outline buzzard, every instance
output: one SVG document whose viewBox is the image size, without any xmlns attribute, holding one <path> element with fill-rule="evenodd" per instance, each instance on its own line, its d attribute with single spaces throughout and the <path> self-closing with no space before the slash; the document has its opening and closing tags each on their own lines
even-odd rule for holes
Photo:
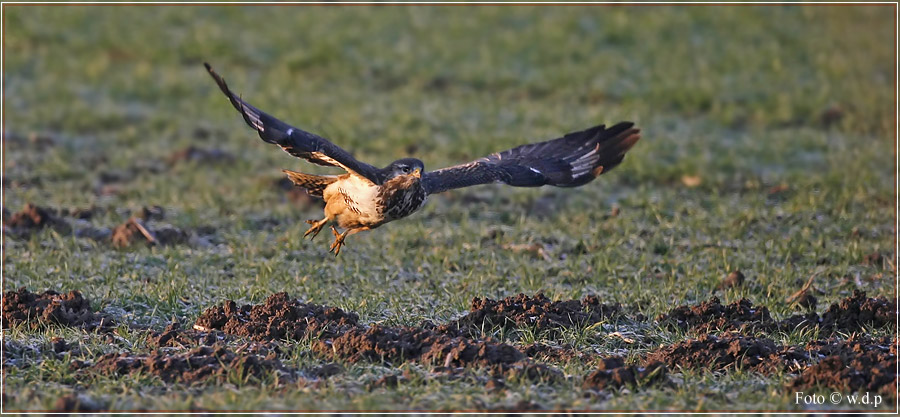
<svg viewBox="0 0 900 417">
<path fill-rule="evenodd" d="M 339 167 L 347 173 L 340 175 L 315 175 L 283 170 L 295 185 L 305 188 L 309 194 L 326 200 L 323 220 L 307 220 L 311 227 L 303 234 L 314 239 L 329 221 L 335 239 L 329 250 L 337 256 L 348 235 L 378 227 L 388 222 L 409 216 L 423 206 L 428 195 L 464 187 L 497 182 L 519 187 L 536 187 L 547 185 L 562 187 L 577 187 L 587 183 L 621 163 L 625 154 L 641 137 L 632 122 L 621 122 L 609 128 L 602 125 L 567 134 L 560 138 L 538 143 L 523 145 L 456 166 L 425 172 L 423 162 L 414 158 L 398 159 L 382 169 L 357 160 L 348 152 L 322 137 L 287 124 L 247 103 L 231 91 L 224 80 L 206 63 L 206 69 L 232 104 L 241 114 L 246 123 L 255 129 L 263 141 L 278 145 L 289 154 L 319 165 Z M 340 234 L 333 223 L 345 230 Z"/>
</svg>

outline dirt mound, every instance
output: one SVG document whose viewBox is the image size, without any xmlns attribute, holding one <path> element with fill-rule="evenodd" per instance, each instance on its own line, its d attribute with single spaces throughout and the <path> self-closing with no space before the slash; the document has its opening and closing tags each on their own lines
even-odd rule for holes
<svg viewBox="0 0 900 417">
<path fill-rule="evenodd" d="M 151 228 L 146 225 L 143 220 L 133 217 L 124 223 L 114 228 L 112 231 L 111 239 L 113 246 L 121 248 L 128 247 L 136 243 L 141 242 L 151 245 L 170 245 L 186 243 L 190 237 L 190 233 L 186 231 L 168 225 Z"/>
<path fill-rule="evenodd" d="M 709 300 L 694 306 L 679 306 L 671 310 L 668 314 L 660 315 L 656 320 L 662 325 L 672 328 L 676 327 L 685 330 L 692 329 L 700 333 L 705 333 L 715 331 L 730 331 L 734 330 L 743 331 L 751 331 L 772 328 L 778 325 L 770 316 L 768 309 L 764 306 L 754 307 L 751 301 L 745 299 L 726 305 L 722 305 L 718 297 L 714 297 Z"/>
<path fill-rule="evenodd" d="M 444 334 L 425 328 L 403 327 L 389 327 L 377 325 L 368 328 L 356 327 L 333 339 L 322 339 L 313 344 L 313 351 L 319 355 L 331 359 L 340 359 L 350 362 L 368 361 L 395 366 L 405 362 L 415 362 L 434 366 L 432 373 L 451 379 L 466 377 L 470 367 L 487 368 L 495 385 L 505 380 L 519 380 L 554 382 L 564 379 L 562 373 L 548 366 L 529 361 L 523 353 L 511 345 Z"/>
<path fill-rule="evenodd" d="M 780 330 L 789 332 L 798 328 L 818 326 L 824 332 L 846 331 L 851 332 L 860 330 L 867 326 L 879 328 L 893 326 L 895 322 L 896 303 L 889 301 L 883 297 L 875 298 L 867 298 L 866 293 L 856 290 L 854 295 L 831 305 L 821 317 L 814 312 L 803 314 L 795 314 L 781 321 L 772 319 L 766 306 L 755 307 L 749 300 L 745 299 L 723 306 L 718 298 L 714 297 L 707 301 L 694 306 L 679 306 L 673 309 L 669 313 L 658 316 L 657 321 L 664 326 L 692 331 L 698 334 L 720 331 L 730 331 L 751 332 Z"/>
<path fill-rule="evenodd" d="M 724 289 L 743 286 L 745 280 L 745 276 L 740 270 L 736 270 L 729 273 L 717 287 L 719 289 Z"/>
<path fill-rule="evenodd" d="M 25 237 L 39 230 L 49 227 L 61 234 L 67 235 L 72 234 L 80 238 L 87 238 L 103 242 L 110 242 L 117 247 L 127 247 L 139 242 L 166 245 L 188 243 L 195 235 L 208 235 L 213 232 L 200 227 L 195 231 L 184 230 L 170 225 L 148 226 L 146 221 L 164 219 L 165 213 L 161 206 L 144 206 L 138 215 L 113 228 L 92 226 L 89 222 L 96 214 L 113 210 L 109 208 L 93 207 L 72 209 L 66 208 L 56 209 L 37 206 L 29 203 L 22 211 L 5 217 L 4 225 L 4 233 L 16 237 Z M 208 236 L 200 239 L 208 241 Z"/>
<path fill-rule="evenodd" d="M 32 293 L 23 287 L 18 290 L 4 293 L 2 303 L 2 328 L 6 329 L 21 323 L 28 323 L 33 327 L 45 324 L 53 324 L 82 327 L 88 330 L 92 330 L 101 327 L 114 325 L 111 320 L 105 319 L 91 310 L 89 300 L 85 299 L 78 290 L 62 294 L 49 290 L 40 294 Z"/>
<path fill-rule="evenodd" d="M 896 302 L 890 301 L 883 297 L 869 298 L 864 291 L 855 290 L 853 295 L 830 305 L 821 317 L 813 312 L 801 315 L 795 314 L 779 322 L 777 328 L 788 332 L 798 328 L 818 326 L 824 334 L 831 334 L 837 332 L 858 332 L 868 327 L 877 328 L 894 328 L 897 308 Z"/>
<path fill-rule="evenodd" d="M 882 394 L 891 400 L 897 396 L 897 354 L 892 349 L 896 342 L 886 337 L 878 340 L 864 338 L 846 341 L 818 341 L 810 343 L 808 347 L 817 356 L 825 356 L 819 362 L 803 370 L 801 374 L 787 385 L 788 389 L 795 391 L 809 389 L 815 387 L 822 387 L 843 392 L 870 392 Z"/>
<path fill-rule="evenodd" d="M 480 337 L 483 329 L 491 330 L 497 328 L 527 327 L 539 331 L 590 325 L 622 314 L 621 304 L 602 304 L 597 296 L 588 296 L 581 300 L 551 301 L 540 292 L 532 298 L 523 294 L 498 300 L 474 298 L 469 313 L 459 319 L 438 327 L 438 331 L 448 334 L 472 337 Z"/>
<path fill-rule="evenodd" d="M 267 299 L 264 304 L 239 306 L 233 301 L 229 300 L 221 305 L 210 308 L 203 312 L 196 322 L 199 329 L 208 330 L 221 330 L 228 334 L 259 340 L 275 340 L 286 339 L 301 340 L 308 337 L 317 338 L 325 338 L 334 337 L 358 326 L 358 316 L 354 313 L 347 313 L 338 308 L 319 305 L 302 303 L 282 292 L 274 294 Z"/>
<path fill-rule="evenodd" d="M 679 368 L 692 369 L 707 369 L 713 371 L 720 371 L 742 369 L 767 374 L 787 371 L 797 364 L 808 362 L 808 355 L 800 348 L 779 346 L 769 339 L 735 335 L 720 338 L 712 335 L 704 335 L 697 339 L 693 339 L 660 348 L 641 357 L 641 363 L 648 367 L 655 362 L 661 362 L 671 369 Z"/>
<path fill-rule="evenodd" d="M 510 345 L 483 341 L 475 341 L 460 337 L 453 337 L 426 329 L 409 327 L 389 327 L 377 325 L 368 328 L 356 327 L 331 340 L 321 340 L 312 347 L 314 351 L 326 357 L 340 358 L 352 362 L 365 361 L 392 363 L 400 363 L 406 361 L 416 361 L 447 367 L 486 366 L 497 364 L 511 364 L 525 358 L 522 353 Z"/>
<path fill-rule="evenodd" d="M 59 217 L 54 210 L 27 203 L 23 210 L 5 218 L 4 225 L 4 232 L 16 236 L 25 236 L 43 228 L 50 227 L 65 235 L 71 232 L 71 228 L 67 222 Z"/>
<path fill-rule="evenodd" d="M 865 326 L 869 326 L 877 328 L 895 325 L 897 306 L 895 301 L 889 301 L 883 297 L 869 299 L 863 291 L 855 290 L 853 296 L 844 299 L 837 303 L 831 305 L 822 317 L 821 327 L 830 328 L 837 330 L 853 331 L 858 330 Z"/>
<path fill-rule="evenodd" d="M 540 365 L 527 362 L 525 354 L 510 345 L 467 338 L 440 332 L 431 327 L 392 327 L 377 325 L 367 327 L 359 324 L 357 315 L 337 308 L 300 302 L 284 293 L 278 293 L 269 297 L 263 304 L 238 306 L 233 300 L 208 309 L 197 319 L 195 328 L 205 331 L 220 330 L 227 334 L 265 341 L 288 339 L 298 340 L 314 339 L 313 352 L 329 360 L 338 359 L 353 363 L 363 361 L 391 364 L 413 361 L 436 366 L 436 373 L 471 367 L 499 367 L 497 372 L 510 375 L 532 377 L 554 374 L 555 370 L 542 370 Z"/>
<path fill-rule="evenodd" d="M 236 353 L 220 345 L 214 346 L 199 346 L 188 351 L 174 354 L 158 350 L 148 355 L 132 355 L 128 353 L 112 353 L 102 356 L 90 369 L 105 375 L 123 375 L 141 372 L 156 376 L 166 382 L 178 382 L 190 384 L 212 378 L 223 380 L 232 372 L 236 372 L 240 381 L 250 377 L 261 379 L 274 374 L 281 380 L 292 381 L 296 379 L 296 370 L 284 366 L 273 351 L 264 357 L 251 353 Z"/>
<path fill-rule="evenodd" d="M 582 388 L 586 390 L 593 390 L 597 391 L 618 388 L 625 386 L 633 387 L 650 385 L 666 381 L 666 366 L 659 362 L 650 362 L 644 368 L 632 365 L 626 367 L 624 358 L 620 356 L 614 356 L 601 359 L 597 369 L 585 377 Z"/>
</svg>

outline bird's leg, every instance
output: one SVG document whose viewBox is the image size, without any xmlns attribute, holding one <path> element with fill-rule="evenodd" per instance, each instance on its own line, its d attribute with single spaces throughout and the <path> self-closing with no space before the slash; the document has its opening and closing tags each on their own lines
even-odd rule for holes
<svg viewBox="0 0 900 417">
<path fill-rule="evenodd" d="M 339 254 L 340 250 L 344 243 L 345 238 L 353 234 L 357 233 L 361 231 L 369 230 L 369 228 L 367 227 L 348 229 L 342 233 L 339 233 L 336 228 L 332 224 L 332 232 L 335 237 L 335 241 L 331 246 L 330 252 L 334 252 L 335 257 Z"/>
<path fill-rule="evenodd" d="M 319 233 L 324 226 L 328 221 L 328 217 L 320 221 L 312 220 L 305 221 L 312 226 L 304 233 L 304 238 L 312 233 L 310 240 L 313 240 Z"/>
<path fill-rule="evenodd" d="M 335 240 L 330 248 L 330 252 L 333 252 L 336 257 L 338 255 L 345 239 L 353 229 L 348 229 L 342 233 L 339 233 L 336 228 L 332 224 L 331 229 L 333 234 L 335 238 Z"/>
</svg>

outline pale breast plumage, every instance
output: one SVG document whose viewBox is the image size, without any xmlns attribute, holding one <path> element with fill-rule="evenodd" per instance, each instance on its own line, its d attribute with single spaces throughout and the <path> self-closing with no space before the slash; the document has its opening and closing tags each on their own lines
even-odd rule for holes
<svg viewBox="0 0 900 417">
<path fill-rule="evenodd" d="M 347 210 L 341 210 L 335 214 L 338 218 L 338 222 L 346 224 L 351 223 L 370 226 L 375 226 L 382 223 L 384 219 L 382 212 L 376 203 L 378 193 L 380 187 L 363 178 L 353 175 L 348 176 L 332 183 L 324 191 L 323 198 L 330 204 L 333 199 L 339 199 L 344 203 L 337 206 L 345 206 Z"/>
</svg>

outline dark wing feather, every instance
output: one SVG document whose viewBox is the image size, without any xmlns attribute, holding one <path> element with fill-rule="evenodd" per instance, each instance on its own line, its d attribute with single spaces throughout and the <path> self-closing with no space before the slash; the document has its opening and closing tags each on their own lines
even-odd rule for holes
<svg viewBox="0 0 900 417">
<path fill-rule="evenodd" d="M 209 64 L 205 63 L 205 67 L 234 107 L 240 112 L 246 123 L 255 129 L 263 141 L 281 146 L 287 152 L 294 156 L 305 159 L 319 165 L 339 167 L 349 172 L 363 177 L 377 184 L 381 184 L 379 169 L 373 166 L 357 160 L 348 152 L 332 143 L 326 139 L 287 124 L 249 104 L 231 92 L 223 78 L 214 71 Z"/>
<path fill-rule="evenodd" d="M 563 187 L 575 187 L 585 184 L 619 164 L 623 159 L 625 154 L 640 138 L 639 132 L 631 122 L 622 122 L 608 129 L 603 125 L 568 134 L 561 138 L 533 144 L 524 145 L 464 164 L 426 173 L 423 177 L 426 190 L 432 194 L 452 189 L 495 182 L 522 187 L 534 187 L 548 185 Z"/>
</svg>

